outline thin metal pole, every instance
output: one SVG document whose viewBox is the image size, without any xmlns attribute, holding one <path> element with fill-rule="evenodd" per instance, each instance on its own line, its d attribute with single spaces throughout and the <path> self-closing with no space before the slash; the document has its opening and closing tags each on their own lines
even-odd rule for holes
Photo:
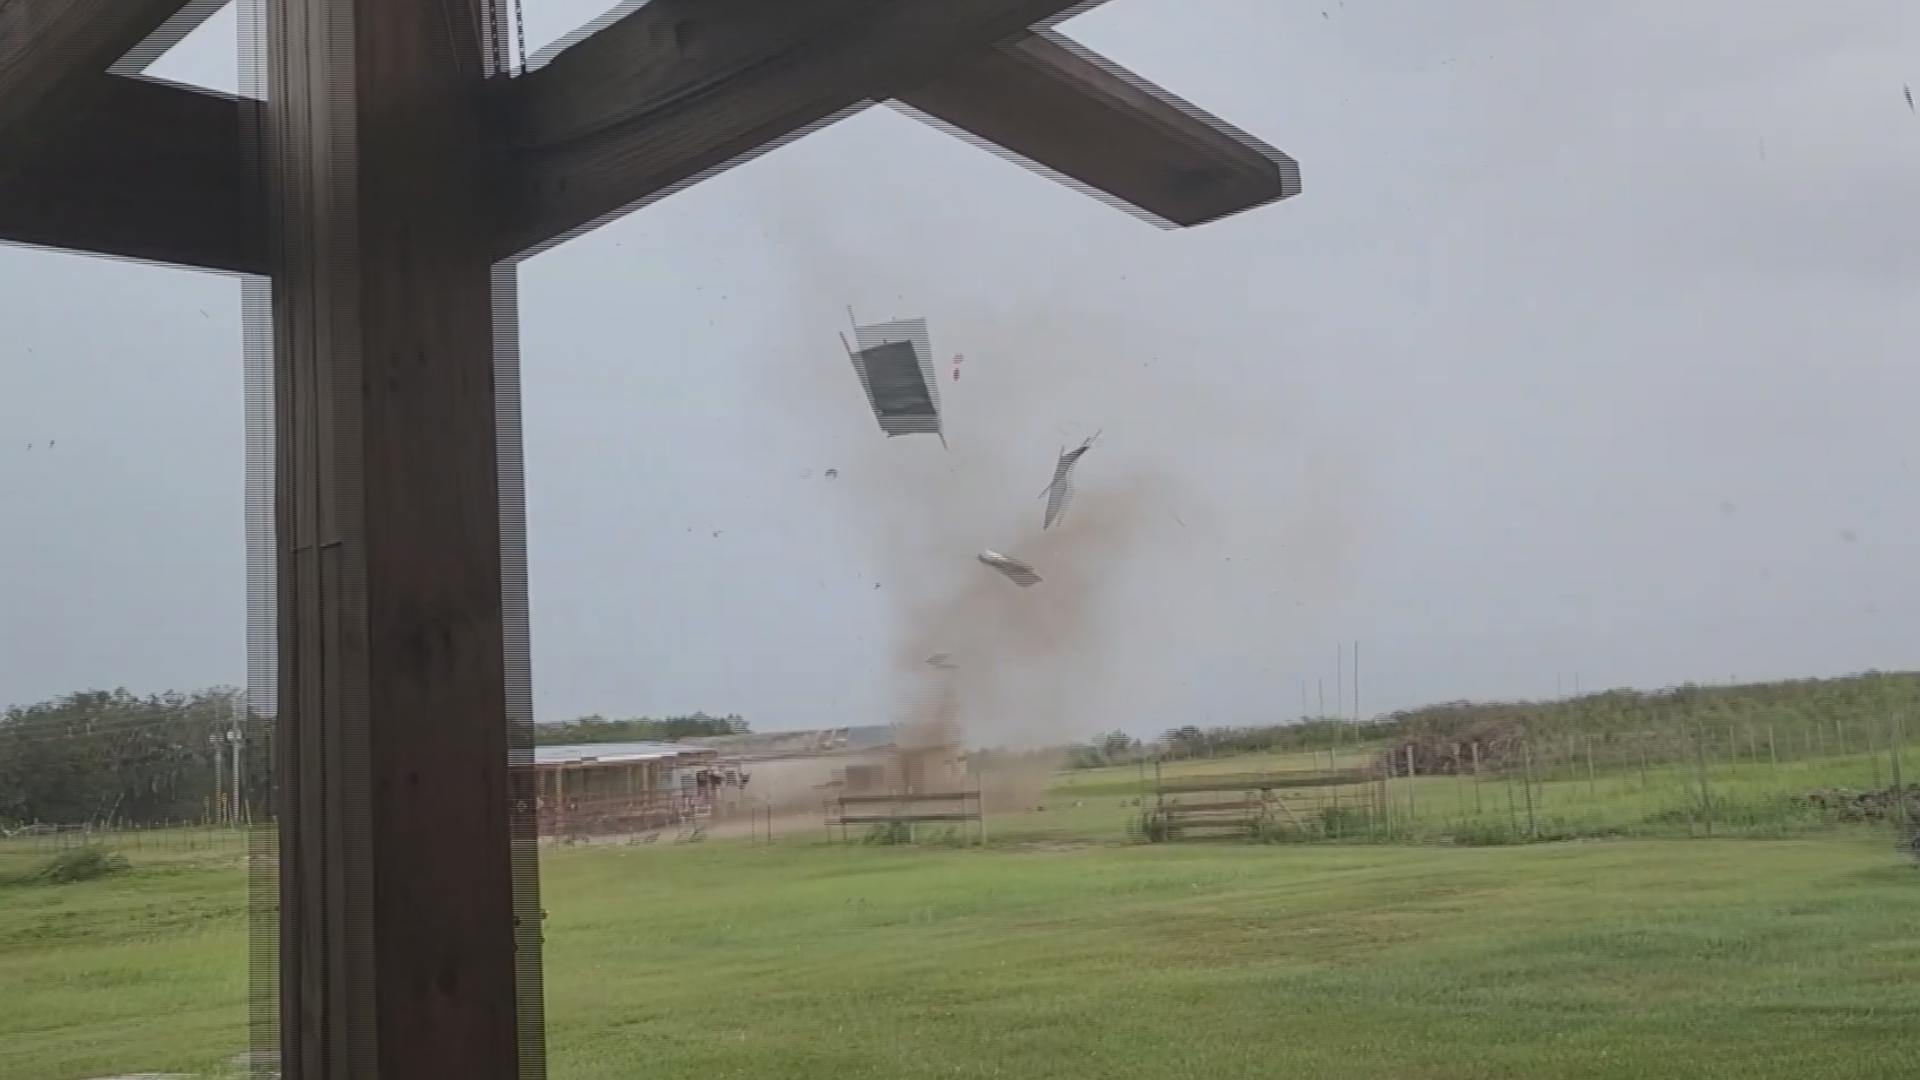
<svg viewBox="0 0 1920 1080">
<path fill-rule="evenodd" d="M 1356 639 L 1353 646 L 1353 718 L 1357 723 L 1362 717 L 1360 702 L 1360 645 Z"/>
<path fill-rule="evenodd" d="M 1341 700 L 1344 693 L 1345 678 L 1344 673 L 1344 666 L 1345 652 L 1343 646 L 1336 646 L 1336 698 L 1335 709 L 1337 714 L 1345 715 L 1343 705 Z"/>
</svg>

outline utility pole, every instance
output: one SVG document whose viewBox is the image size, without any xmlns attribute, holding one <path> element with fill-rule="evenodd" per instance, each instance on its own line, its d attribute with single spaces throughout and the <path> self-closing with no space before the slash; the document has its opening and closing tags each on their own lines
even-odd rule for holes
<svg viewBox="0 0 1920 1080">
<path fill-rule="evenodd" d="M 230 796 L 231 807 L 230 824 L 239 825 L 242 821 L 242 765 L 244 754 L 244 728 L 242 722 L 244 701 L 236 698 L 227 736 L 230 749 L 232 777 Z"/>
<path fill-rule="evenodd" d="M 208 736 L 212 765 L 212 789 L 207 805 L 208 815 L 216 821 L 223 815 L 226 805 L 222 790 L 224 770 L 221 733 L 210 729 Z"/>
</svg>

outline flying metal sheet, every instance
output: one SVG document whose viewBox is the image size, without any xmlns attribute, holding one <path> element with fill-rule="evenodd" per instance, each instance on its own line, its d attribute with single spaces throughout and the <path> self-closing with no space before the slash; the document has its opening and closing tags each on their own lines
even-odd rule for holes
<svg viewBox="0 0 1920 1080">
<path fill-rule="evenodd" d="M 855 341 L 849 353 L 878 424 L 888 436 L 929 433 L 942 435 L 937 378 L 934 369 L 930 340 L 925 318 L 855 326 Z"/>
<path fill-rule="evenodd" d="M 977 557 L 980 562 L 996 570 L 1018 585 L 1024 588 L 1039 583 L 1043 580 L 1031 566 L 1022 561 L 990 550 L 980 552 Z"/>
</svg>

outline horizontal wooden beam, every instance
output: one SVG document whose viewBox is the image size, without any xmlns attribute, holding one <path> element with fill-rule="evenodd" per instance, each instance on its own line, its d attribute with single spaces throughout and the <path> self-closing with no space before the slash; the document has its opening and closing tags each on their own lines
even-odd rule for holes
<svg viewBox="0 0 1920 1080">
<path fill-rule="evenodd" d="M 493 217 L 493 252 L 502 258 L 549 245 L 870 102 L 894 95 L 911 113 L 1167 225 L 1192 226 L 1299 193 L 1297 164 L 1053 33 L 1024 29 L 1086 4 L 1069 0 L 808 0 L 653 0 L 559 53 L 553 61 L 523 78 L 497 80 L 487 91 L 488 129 L 504 143 L 504 196 Z M 243 223 L 238 103 L 229 97 L 144 80 L 95 74 L 71 87 L 72 99 L 92 103 L 89 118 L 46 133 L 47 141 L 10 180 L 0 173 L 0 239 L 227 271 L 263 271 L 265 245 Z M 168 24 L 182 24 L 207 1 L 191 0 Z M 1012 27 L 1007 38 L 957 51 Z M 0 129 L 0 151 L 22 148 Z M 149 17 L 179 0 L 147 6 Z"/>
<path fill-rule="evenodd" d="M 1225 125 L 1057 34 L 1033 34 L 960 59 L 929 82 L 898 95 L 900 103 L 951 131 L 986 141 L 1084 190 L 1101 192 L 1162 222 L 1177 226 L 1194 226 L 1300 193 L 1299 168 L 1290 158 Z"/>
<path fill-rule="evenodd" d="M 20 174 L 40 151 L 97 109 L 108 90 L 100 80 L 116 63 L 162 28 L 190 0 L 8 0 L 0 3 L 0 181 Z"/>
<path fill-rule="evenodd" d="M 90 118 L 59 134 L 16 176 L 0 183 L 0 240 L 222 271 L 258 273 L 266 270 L 264 245 L 243 219 L 247 191 L 242 177 L 240 103 L 232 97 L 134 78 L 97 74 L 89 92 L 101 105 Z"/>
<path fill-rule="evenodd" d="M 957 57 L 987 49 L 1071 10 L 1088 6 L 1081 0 L 654 0 L 560 53 L 545 67 L 496 88 L 509 168 L 501 254 L 506 255 L 549 245 L 751 155 L 870 100 L 882 100 L 923 82 Z"/>
</svg>

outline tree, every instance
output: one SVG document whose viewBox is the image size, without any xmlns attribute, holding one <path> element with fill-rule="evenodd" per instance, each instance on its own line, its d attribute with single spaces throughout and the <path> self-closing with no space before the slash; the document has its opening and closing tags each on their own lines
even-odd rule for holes
<svg viewBox="0 0 1920 1080">
<path fill-rule="evenodd" d="M 81 691 L 34 705 L 9 707 L 0 717 L 0 818 L 23 822 L 75 824 L 107 820 L 154 822 L 199 818 L 225 772 L 219 769 L 215 754 L 224 753 L 226 735 L 241 700 L 240 690 L 222 687 L 189 693 L 169 692 L 138 698 L 124 689 Z"/>
</svg>

